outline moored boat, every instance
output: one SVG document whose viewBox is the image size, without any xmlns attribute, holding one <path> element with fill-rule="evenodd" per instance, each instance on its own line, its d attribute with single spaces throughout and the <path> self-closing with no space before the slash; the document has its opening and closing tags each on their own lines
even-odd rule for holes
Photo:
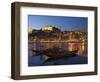
<svg viewBox="0 0 100 82">
<path fill-rule="evenodd" d="M 60 49 L 55 50 L 57 49 L 49 49 L 44 51 L 43 50 L 43 54 L 44 54 L 49 57 L 52 58 L 60 58 L 69 57 L 76 56 L 77 55 L 77 51 L 79 50 L 69 51 L 64 50 Z"/>
<path fill-rule="evenodd" d="M 51 48 L 44 50 L 40 51 L 36 51 L 37 53 L 41 53 L 43 55 L 49 56 L 48 57 L 53 59 L 60 58 L 69 57 L 76 56 L 78 51 L 78 50 L 69 51 L 61 49 L 62 48 Z"/>
</svg>

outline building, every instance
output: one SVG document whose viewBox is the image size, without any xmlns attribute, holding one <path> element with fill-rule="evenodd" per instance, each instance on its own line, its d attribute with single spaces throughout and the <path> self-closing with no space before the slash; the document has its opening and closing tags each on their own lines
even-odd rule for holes
<svg viewBox="0 0 100 82">
<path fill-rule="evenodd" d="M 60 32 L 60 29 L 59 29 L 54 26 L 50 25 L 47 25 L 43 27 L 42 30 L 45 31 L 49 31 Z"/>
<path fill-rule="evenodd" d="M 31 34 L 33 30 L 33 29 L 29 27 L 28 29 L 28 33 Z"/>
<path fill-rule="evenodd" d="M 46 25 L 48 26 L 45 26 L 41 29 L 44 31 L 53 31 L 53 29 L 54 27 L 50 25 Z"/>
</svg>

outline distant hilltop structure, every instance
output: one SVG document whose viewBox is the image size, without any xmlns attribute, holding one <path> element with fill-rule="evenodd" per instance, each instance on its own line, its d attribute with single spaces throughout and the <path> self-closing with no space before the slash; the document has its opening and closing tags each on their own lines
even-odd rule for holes
<svg viewBox="0 0 100 82">
<path fill-rule="evenodd" d="M 46 31 L 56 31 L 54 30 L 58 31 L 59 29 L 54 26 L 50 25 L 47 25 L 41 28 L 43 29 L 41 30 Z"/>
<path fill-rule="evenodd" d="M 32 33 L 33 30 L 30 26 L 28 29 L 28 33 Z"/>
<path fill-rule="evenodd" d="M 53 30 L 53 26 L 49 25 L 47 25 L 43 27 L 42 30 L 45 31 L 52 31 Z"/>
<path fill-rule="evenodd" d="M 34 29 L 30 27 L 28 29 L 28 33 L 31 34 L 34 32 L 41 30 L 44 31 L 48 32 L 55 31 L 53 32 L 58 32 L 62 31 L 58 28 L 54 26 L 50 25 L 47 25 L 43 27 L 42 28 L 37 30 L 38 29 Z"/>
</svg>

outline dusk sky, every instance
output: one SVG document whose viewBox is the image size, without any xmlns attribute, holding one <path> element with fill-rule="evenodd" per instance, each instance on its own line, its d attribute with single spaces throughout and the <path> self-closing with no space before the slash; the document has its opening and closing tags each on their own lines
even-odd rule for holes
<svg viewBox="0 0 100 82">
<path fill-rule="evenodd" d="M 50 16 L 36 15 L 29 15 L 28 18 L 28 27 L 30 27 L 34 29 L 38 29 L 38 30 L 47 25 L 51 25 L 61 29 L 61 30 L 72 31 L 85 31 L 86 32 L 87 31 L 88 19 L 87 17 L 74 17 L 60 16 Z"/>
</svg>

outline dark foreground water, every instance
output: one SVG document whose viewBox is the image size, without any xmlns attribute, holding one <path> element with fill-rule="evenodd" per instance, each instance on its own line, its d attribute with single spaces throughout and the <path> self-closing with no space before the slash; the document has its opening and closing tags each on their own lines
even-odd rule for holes
<svg viewBox="0 0 100 82">
<path fill-rule="evenodd" d="M 38 56 L 34 55 L 36 56 L 29 56 L 28 59 L 28 66 L 41 66 L 54 65 L 67 65 L 80 64 L 87 64 L 88 63 L 88 59 L 87 56 L 75 56 L 67 58 L 56 59 L 52 59 L 44 60 L 42 57 L 42 55 L 36 55 Z"/>
</svg>

